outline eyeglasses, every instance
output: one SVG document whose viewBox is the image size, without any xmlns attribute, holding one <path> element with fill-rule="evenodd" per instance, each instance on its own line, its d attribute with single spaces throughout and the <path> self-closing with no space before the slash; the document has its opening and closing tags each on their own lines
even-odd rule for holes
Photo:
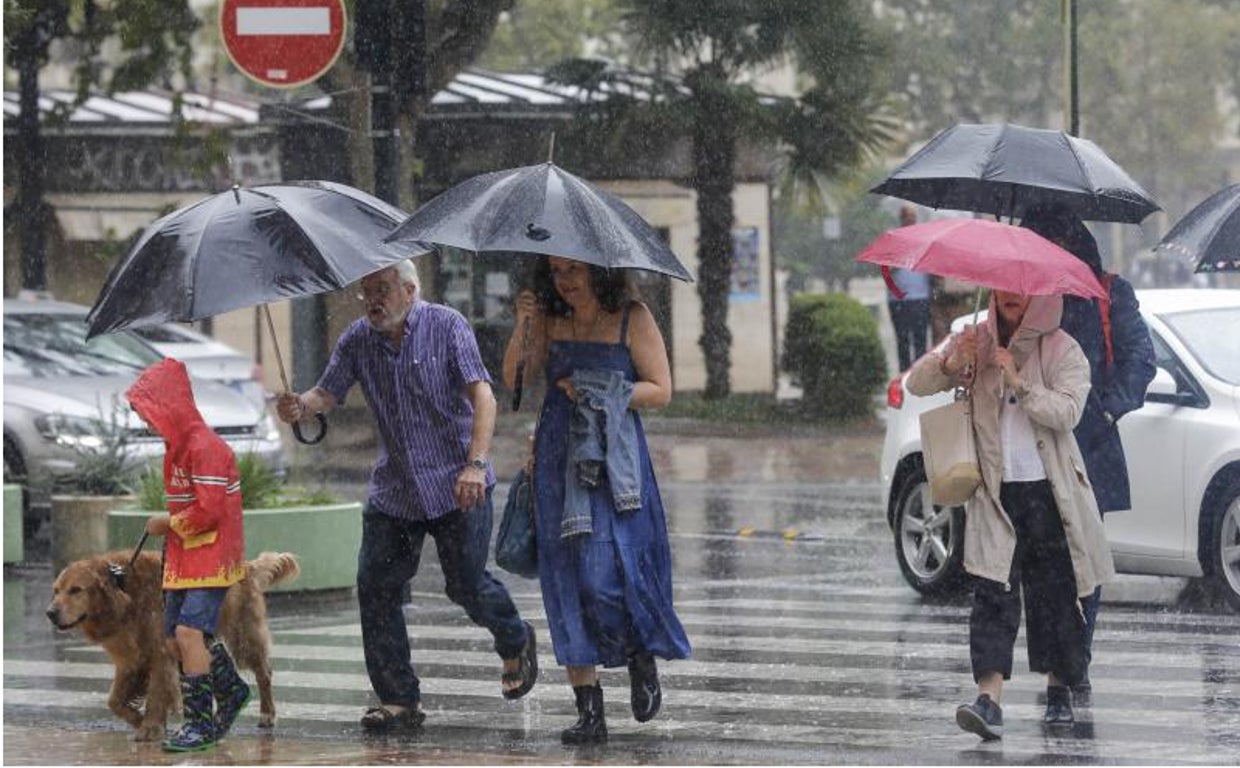
<svg viewBox="0 0 1240 768">
<path fill-rule="evenodd" d="M 383 283 L 371 288 L 364 288 L 354 295 L 358 301 L 364 302 L 377 299 L 380 300 L 386 299 L 388 295 L 392 292 L 395 286 L 387 283 Z"/>
</svg>

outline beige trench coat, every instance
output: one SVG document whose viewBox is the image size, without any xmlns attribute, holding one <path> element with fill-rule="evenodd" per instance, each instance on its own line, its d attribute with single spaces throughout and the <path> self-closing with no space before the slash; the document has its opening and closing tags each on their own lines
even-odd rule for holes
<svg viewBox="0 0 1240 768">
<path fill-rule="evenodd" d="M 1017 401 L 1030 418 L 1037 446 L 1060 513 L 1072 559 L 1078 595 L 1084 597 L 1114 576 L 1114 567 L 1096 502 L 1073 431 L 1083 411 L 1090 386 L 1089 363 L 1075 341 L 1059 327 L 1062 310 L 1061 297 L 1034 297 L 1009 345 L 1027 391 Z M 1003 378 L 993 359 L 997 338 L 995 302 L 992 296 L 989 317 L 979 328 L 977 377 L 972 391 L 974 403 L 974 434 L 984 483 L 966 505 L 964 568 L 973 575 L 1003 583 L 1008 581 L 1016 541 L 1014 528 L 999 499 L 1003 472 L 999 425 Z M 906 381 L 909 392 L 923 396 L 954 388 L 959 382 L 943 373 L 938 353 L 947 342 L 915 362 Z"/>
</svg>

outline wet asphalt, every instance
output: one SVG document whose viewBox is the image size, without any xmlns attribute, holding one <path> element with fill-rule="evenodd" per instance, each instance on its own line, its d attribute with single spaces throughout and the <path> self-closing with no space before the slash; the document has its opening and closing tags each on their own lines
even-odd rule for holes
<svg viewBox="0 0 1240 768">
<path fill-rule="evenodd" d="M 1095 648 L 1093 705 L 1078 708 L 1076 726 L 1053 731 L 1040 723 L 1043 680 L 1027 671 L 1023 632 L 1003 702 L 1007 730 L 1003 741 L 984 743 L 955 727 L 954 708 L 974 698 L 968 660 L 968 596 L 932 601 L 921 598 L 900 579 L 876 481 L 882 424 L 840 429 L 782 426 L 729 429 L 692 422 L 652 421 L 651 446 L 670 518 L 677 609 L 695 647 L 691 660 L 661 664 L 664 710 L 653 722 L 638 725 L 629 714 L 627 674 L 621 669 L 603 673 L 610 741 L 594 748 L 563 748 L 557 734 L 574 720 L 571 692 L 552 655 L 536 582 L 500 573 L 524 615 L 540 631 L 542 675 L 532 694 L 515 703 L 499 697 L 499 668 L 488 637 L 445 598 L 432 546 L 428 547 L 406 611 L 428 719 L 417 732 L 377 737 L 362 734 L 356 719 L 373 701 L 365 675 L 355 601 L 349 591 L 272 595 L 270 601 L 278 723 L 272 732 L 257 729 L 255 713 L 247 710 L 232 734 L 213 751 L 178 757 L 130 740 L 127 728 L 105 710 L 111 668 L 103 653 L 72 635 L 54 633 L 43 614 L 53 576 L 43 563 L 7 568 L 4 575 L 4 763 L 16 765 L 83 764 L 914 764 L 1240 764 L 1240 617 L 1190 580 L 1124 576 L 1106 590 Z M 374 454 L 363 429 L 336 433 L 337 448 L 297 456 L 303 476 L 322 476 L 344 495 L 364 494 L 365 466 Z M 502 420 L 494 452 L 500 477 L 509 477 L 521 460 L 528 421 Z"/>
</svg>

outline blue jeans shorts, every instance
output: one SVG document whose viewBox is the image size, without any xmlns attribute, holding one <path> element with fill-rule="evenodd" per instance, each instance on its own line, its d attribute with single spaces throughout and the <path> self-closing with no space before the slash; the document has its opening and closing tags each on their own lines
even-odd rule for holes
<svg viewBox="0 0 1240 768">
<path fill-rule="evenodd" d="M 197 629 L 208 635 L 215 635 L 220 612 L 227 592 L 225 587 L 178 590 L 164 590 L 164 615 L 163 620 L 165 636 L 175 637 L 175 628 L 179 625 Z"/>
</svg>

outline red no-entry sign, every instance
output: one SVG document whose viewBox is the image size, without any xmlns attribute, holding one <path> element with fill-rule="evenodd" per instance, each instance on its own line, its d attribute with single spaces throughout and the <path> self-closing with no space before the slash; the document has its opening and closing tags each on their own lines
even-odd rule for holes
<svg viewBox="0 0 1240 768">
<path fill-rule="evenodd" d="M 315 80 L 332 65 L 343 47 L 346 23 L 343 0 L 223 0 L 219 16 L 221 34 L 227 53 L 235 65 L 251 78 L 265 85 L 277 87 L 295 87 Z"/>
</svg>

